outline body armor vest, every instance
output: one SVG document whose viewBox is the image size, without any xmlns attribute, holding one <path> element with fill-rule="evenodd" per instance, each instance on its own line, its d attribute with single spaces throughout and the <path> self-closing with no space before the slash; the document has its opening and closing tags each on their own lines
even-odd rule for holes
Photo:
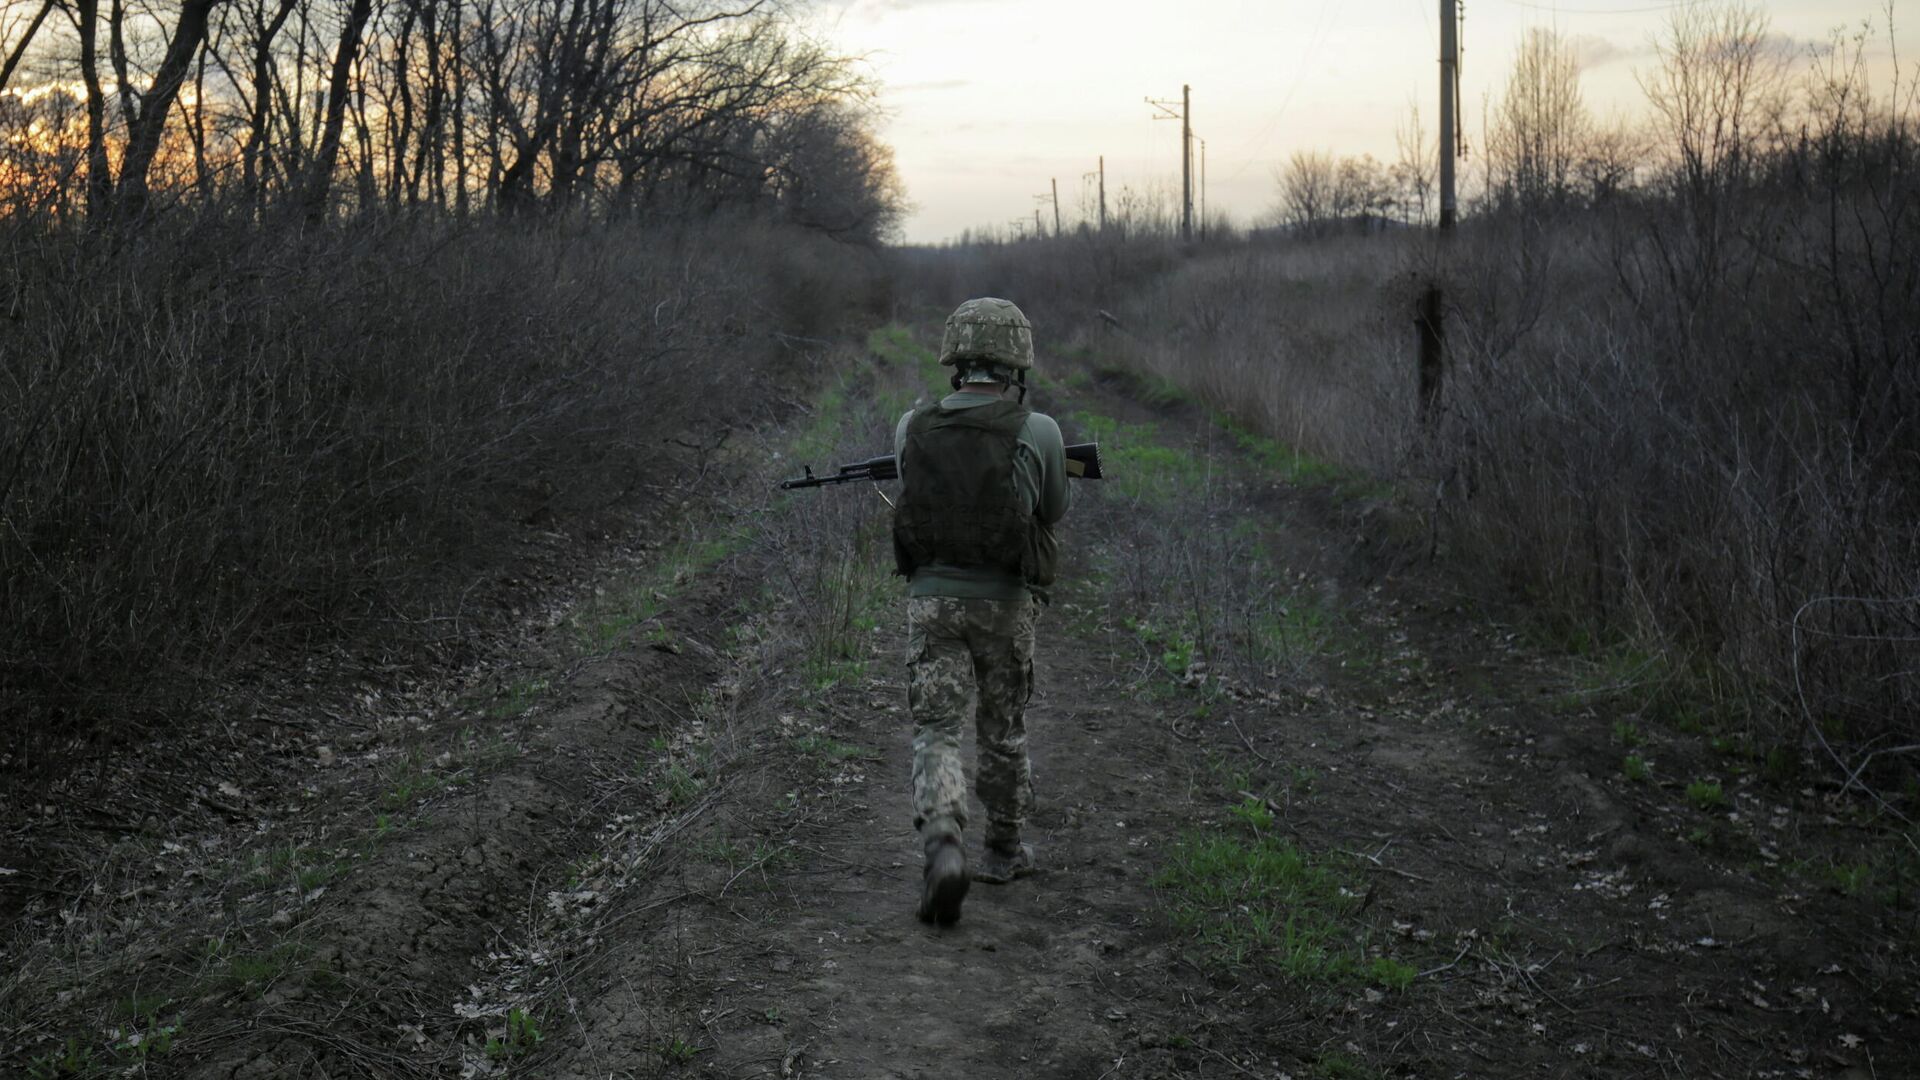
<svg viewBox="0 0 1920 1080">
<path fill-rule="evenodd" d="M 910 576 L 916 567 L 937 564 L 965 567 L 995 567 L 1035 585 L 1052 582 L 1055 547 L 1050 532 L 1035 520 L 1014 479 L 1014 461 L 1020 435 L 1031 410 L 1008 401 L 988 405 L 953 410 L 934 405 L 916 411 L 909 420 L 900 465 L 906 485 L 894 517 L 893 533 L 897 571 Z"/>
</svg>

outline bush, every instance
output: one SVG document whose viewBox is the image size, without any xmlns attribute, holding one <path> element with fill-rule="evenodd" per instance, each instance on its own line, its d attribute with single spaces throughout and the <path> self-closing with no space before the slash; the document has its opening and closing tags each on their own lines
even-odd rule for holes
<svg viewBox="0 0 1920 1080">
<path fill-rule="evenodd" d="M 361 641 L 444 635 L 476 617 L 468 592 L 496 577 L 520 529 L 579 525 L 636 490 L 667 439 L 694 423 L 713 423 L 714 388 L 750 378 L 779 347 L 773 332 L 792 332 L 778 260 L 801 258 L 856 285 L 864 265 L 839 244 L 750 226 L 655 232 L 381 222 L 303 232 L 229 223 L 209 214 L 115 237 L 15 223 L 0 235 L 9 319 L 0 329 L 0 552 L 0 706 L 6 750 L 59 717 L 73 730 L 106 713 L 126 719 L 162 713 L 243 658 L 324 637 Z M 823 332 L 848 310 L 811 295 L 802 331 Z"/>
</svg>

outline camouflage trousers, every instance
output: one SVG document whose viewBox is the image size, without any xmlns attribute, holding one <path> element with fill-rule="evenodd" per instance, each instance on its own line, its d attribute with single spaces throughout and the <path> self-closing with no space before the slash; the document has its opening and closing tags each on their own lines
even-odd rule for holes
<svg viewBox="0 0 1920 1080">
<path fill-rule="evenodd" d="M 937 597 L 909 598 L 909 703 L 914 725 L 912 780 L 916 827 L 928 842 L 941 834 L 958 838 L 967 825 L 968 809 L 961 749 L 963 720 L 973 705 L 978 757 L 975 790 L 987 813 L 985 840 L 989 845 L 1016 843 L 1033 800 L 1024 716 L 1025 705 L 1031 693 L 1035 622 L 1035 601 Z"/>
</svg>

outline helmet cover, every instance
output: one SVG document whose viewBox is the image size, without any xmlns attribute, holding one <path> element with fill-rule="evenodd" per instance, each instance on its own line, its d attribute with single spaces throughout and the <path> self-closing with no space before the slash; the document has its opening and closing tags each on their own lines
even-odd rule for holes
<svg viewBox="0 0 1920 1080">
<path fill-rule="evenodd" d="M 989 366 L 1021 371 L 1033 368 L 1032 325 L 1016 305 L 1003 299 L 986 297 L 967 300 L 946 319 L 939 359 L 940 364 L 956 366 L 967 373 L 968 381 L 988 381 L 974 378 L 973 373 Z"/>
</svg>

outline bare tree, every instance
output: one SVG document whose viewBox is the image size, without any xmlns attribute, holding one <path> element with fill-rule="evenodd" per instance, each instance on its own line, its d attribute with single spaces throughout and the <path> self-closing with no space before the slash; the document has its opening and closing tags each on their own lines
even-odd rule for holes
<svg viewBox="0 0 1920 1080">
<path fill-rule="evenodd" d="M 1309 234 L 1319 232 L 1335 217 L 1339 178 L 1336 160 L 1330 151 L 1300 150 L 1294 152 L 1277 178 L 1281 189 L 1280 220 L 1296 231 Z"/>
<path fill-rule="evenodd" d="M 1404 223 L 1426 222 L 1433 191 L 1437 166 L 1435 152 L 1437 148 L 1426 131 L 1417 104 L 1409 106 L 1408 112 L 1396 129 L 1398 160 L 1389 172 Z"/>
<path fill-rule="evenodd" d="M 1652 74 L 1639 76 L 1686 195 L 1704 201 L 1744 178 L 1752 162 L 1756 137 L 1769 122 L 1777 120 L 1785 106 L 1784 81 L 1787 59 L 1769 38 L 1770 22 L 1764 10 L 1746 0 L 1706 0 L 1672 7 L 1664 35 L 1654 43 L 1661 64 Z"/>
<path fill-rule="evenodd" d="M 1487 150 L 1489 182 L 1497 199 L 1530 209 L 1563 203 L 1574 190 L 1576 170 L 1592 124 L 1579 89 L 1580 64 L 1575 49 L 1549 29 L 1530 29 L 1520 47 L 1504 94 L 1494 109 Z"/>
</svg>

